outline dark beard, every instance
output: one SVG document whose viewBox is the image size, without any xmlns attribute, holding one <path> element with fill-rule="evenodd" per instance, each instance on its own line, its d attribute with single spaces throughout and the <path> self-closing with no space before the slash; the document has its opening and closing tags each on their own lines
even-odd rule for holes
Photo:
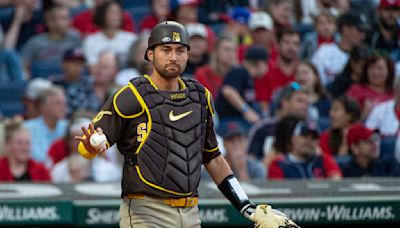
<svg viewBox="0 0 400 228">
<path fill-rule="evenodd" d="M 397 29 L 397 25 L 395 24 L 389 24 L 382 20 L 381 19 L 380 23 L 385 30 L 388 30 L 392 32 L 393 33 L 395 33 Z"/>
<path fill-rule="evenodd" d="M 170 79 L 178 77 L 183 73 L 186 66 L 182 67 L 177 64 L 175 66 L 177 67 L 177 71 L 169 71 L 165 68 L 163 68 L 158 65 L 156 60 L 154 58 L 153 63 L 153 65 L 154 69 L 158 72 L 160 76 L 166 79 Z"/>
<path fill-rule="evenodd" d="M 293 58 L 287 57 L 285 55 L 281 55 L 280 57 L 283 62 L 287 64 L 289 64 L 293 62 Z"/>
</svg>

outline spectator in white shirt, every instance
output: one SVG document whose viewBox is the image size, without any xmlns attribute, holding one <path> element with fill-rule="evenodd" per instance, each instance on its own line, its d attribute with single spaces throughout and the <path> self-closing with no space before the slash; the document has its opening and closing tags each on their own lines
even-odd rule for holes
<svg viewBox="0 0 400 228">
<path fill-rule="evenodd" d="M 117 55 L 119 61 L 123 66 L 126 62 L 129 49 L 131 45 L 137 38 L 136 34 L 122 30 L 122 9 L 118 2 L 114 1 L 108 1 L 98 7 L 95 12 L 94 19 L 96 25 L 102 29 L 100 31 L 88 36 L 84 39 L 83 44 L 83 50 L 86 58 L 90 67 L 94 66 L 98 62 L 99 54 L 107 50 L 113 50 Z"/>
<path fill-rule="evenodd" d="M 397 78 L 394 84 L 394 98 L 385 102 L 380 104 L 374 108 L 368 117 L 366 121 L 366 126 L 371 129 L 379 129 L 380 134 L 387 136 L 394 136 L 398 134 L 400 129 L 400 78 Z"/>
<path fill-rule="evenodd" d="M 338 22 L 338 26 L 341 38 L 340 42 L 337 45 L 336 43 L 324 44 L 319 47 L 312 56 L 311 61 L 317 68 L 320 74 L 321 81 L 325 86 L 332 82 L 337 74 L 339 74 L 347 63 L 349 58 L 349 54 L 352 50 L 354 48 L 361 45 L 365 37 L 365 33 L 369 28 L 365 18 L 361 15 L 354 13 L 345 13 L 339 17 Z"/>
</svg>

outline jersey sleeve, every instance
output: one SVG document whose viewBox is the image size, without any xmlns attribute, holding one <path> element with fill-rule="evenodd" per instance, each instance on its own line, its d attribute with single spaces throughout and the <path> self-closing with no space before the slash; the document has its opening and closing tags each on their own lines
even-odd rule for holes
<svg viewBox="0 0 400 228">
<path fill-rule="evenodd" d="M 106 101 L 101 110 L 92 121 L 94 124 L 95 128 L 100 127 L 103 131 L 107 138 L 107 140 L 110 146 L 117 142 L 125 131 L 126 124 L 125 123 L 127 119 L 135 118 L 140 115 L 144 112 L 144 110 L 139 103 L 136 97 L 131 90 L 130 85 L 122 88 L 114 94 L 111 98 Z"/>
<path fill-rule="evenodd" d="M 213 159 L 219 156 L 221 153 L 219 149 L 214 128 L 213 118 L 214 112 L 214 105 L 212 97 L 209 91 L 206 89 L 207 104 L 208 114 L 207 119 L 206 134 L 205 143 L 203 149 L 203 163 L 208 163 Z"/>
</svg>

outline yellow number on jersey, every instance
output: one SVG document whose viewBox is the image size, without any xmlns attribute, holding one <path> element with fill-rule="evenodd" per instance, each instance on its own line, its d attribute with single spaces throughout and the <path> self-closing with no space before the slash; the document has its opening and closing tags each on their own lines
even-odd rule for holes
<svg viewBox="0 0 400 228">
<path fill-rule="evenodd" d="M 145 123 L 140 123 L 137 127 L 137 140 L 138 142 L 142 142 L 143 139 L 147 132 L 147 124 Z"/>
</svg>

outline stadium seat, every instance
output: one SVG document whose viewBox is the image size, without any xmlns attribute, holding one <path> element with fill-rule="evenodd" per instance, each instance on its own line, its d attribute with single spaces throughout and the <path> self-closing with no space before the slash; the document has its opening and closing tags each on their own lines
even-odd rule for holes
<svg viewBox="0 0 400 228">
<path fill-rule="evenodd" d="M 22 102 L 22 97 L 24 94 L 24 92 L 26 85 L 25 83 L 13 84 L 6 84 L 2 83 L 1 85 L 0 83 L 0 111 L 5 117 L 9 117 L 13 116 L 17 114 L 22 114 L 24 109 Z"/>
<path fill-rule="evenodd" d="M 12 7 L 2 7 L 4 8 L 0 8 L 0 21 L 7 21 L 11 19 L 9 18 L 11 18 L 14 11 L 14 8 Z"/>
<path fill-rule="evenodd" d="M 395 148 L 397 137 L 395 136 L 386 136 L 381 139 L 380 149 L 381 151 L 380 157 L 382 158 L 393 159 L 395 158 Z"/>
<path fill-rule="evenodd" d="M 147 6 L 149 5 L 149 1 L 147 0 L 120 0 L 121 4 L 124 9 L 134 8 L 143 6 Z"/>
<path fill-rule="evenodd" d="M 151 9 L 148 4 L 145 4 L 145 5 L 133 7 L 131 8 L 127 8 L 126 11 L 130 14 L 134 21 L 135 25 L 137 31 L 139 31 L 142 20 L 147 16 L 151 14 Z"/>
</svg>

